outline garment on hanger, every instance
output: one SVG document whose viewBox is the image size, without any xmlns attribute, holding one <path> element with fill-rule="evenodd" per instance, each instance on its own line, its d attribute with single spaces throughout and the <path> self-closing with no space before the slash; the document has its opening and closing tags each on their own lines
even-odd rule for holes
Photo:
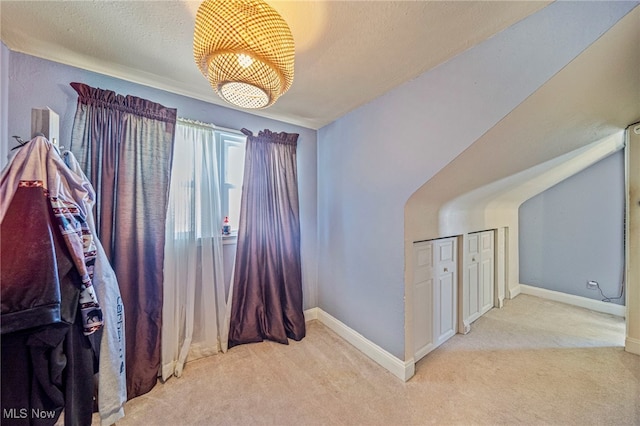
<svg viewBox="0 0 640 426">
<path fill-rule="evenodd" d="M 78 201 L 87 198 L 91 187 L 81 180 L 64 163 L 55 146 L 43 137 L 36 137 L 20 149 L 5 168 L 0 178 L 0 223 L 4 221 L 13 198 L 18 193 L 30 193 L 24 197 L 35 197 L 38 192 L 49 200 L 54 217 L 53 221 L 62 235 L 66 246 L 82 281 L 79 304 L 83 320 L 83 332 L 88 335 L 103 327 L 102 312 L 92 285 L 91 277 L 96 251 L 95 244 L 86 219 L 88 213 Z M 2 333 L 10 332 L 59 321 L 59 300 L 38 300 L 38 296 L 13 275 L 13 268 L 30 268 L 24 261 L 19 264 L 9 264 L 2 268 L 2 320 L 0 327 Z M 22 229 L 12 229 L 12 233 L 20 234 Z M 20 214 L 19 210 L 12 210 L 10 214 Z M 35 298 L 34 304 L 29 302 Z"/>
<path fill-rule="evenodd" d="M 93 275 L 93 284 L 102 308 L 104 317 L 104 326 L 101 342 L 99 361 L 98 384 L 98 407 L 102 425 L 106 426 L 111 425 L 124 416 L 124 405 L 127 399 L 125 361 L 125 336 L 124 329 L 125 325 L 124 308 L 116 276 L 108 260 L 102 245 L 97 237 L 95 237 L 96 253 Z M 62 156 L 65 163 L 82 181 L 84 186 L 92 186 L 74 155 L 71 151 L 64 151 Z M 82 200 L 85 206 L 86 211 L 91 212 L 95 203 L 95 191 L 88 192 L 89 197 Z M 87 222 L 93 235 L 97 236 L 93 214 L 87 214 Z"/>
<path fill-rule="evenodd" d="M 2 255 L 2 267 L 0 271 L 2 355 L 2 401 L 3 415 L 8 412 L 10 424 L 36 424 L 53 425 L 64 408 L 66 426 L 90 424 L 93 407 L 94 352 L 89 340 L 103 325 L 102 312 L 92 285 L 91 276 L 96 254 L 95 243 L 86 220 L 88 212 L 82 200 L 89 196 L 90 188 L 65 165 L 56 148 L 43 137 L 36 137 L 17 152 L 0 176 L 0 249 Z"/>
</svg>

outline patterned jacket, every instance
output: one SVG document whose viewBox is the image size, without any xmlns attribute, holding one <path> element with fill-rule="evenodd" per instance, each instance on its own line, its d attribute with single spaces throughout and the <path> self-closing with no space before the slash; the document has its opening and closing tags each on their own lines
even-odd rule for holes
<svg viewBox="0 0 640 426">
<path fill-rule="evenodd" d="M 68 289 L 60 284 L 71 271 L 78 274 L 79 292 L 79 307 L 81 311 L 85 336 L 91 334 L 103 326 L 102 312 L 92 285 L 92 276 L 96 253 L 96 248 L 86 218 L 89 213 L 82 200 L 93 197 L 91 185 L 81 179 L 66 166 L 56 147 L 43 137 L 36 137 L 19 150 L 2 172 L 0 179 L 0 220 L 2 245 L 0 255 L 0 289 L 1 311 L 0 332 L 6 333 L 57 322 L 73 320 L 74 316 L 65 319 L 65 310 L 71 310 L 62 296 Z M 71 262 L 71 267 L 61 269 L 65 255 Z"/>
</svg>

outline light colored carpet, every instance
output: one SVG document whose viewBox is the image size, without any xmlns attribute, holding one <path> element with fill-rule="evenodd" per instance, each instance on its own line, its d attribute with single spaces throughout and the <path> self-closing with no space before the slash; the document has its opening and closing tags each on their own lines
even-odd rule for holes
<svg viewBox="0 0 640 426">
<path fill-rule="evenodd" d="M 623 351 L 625 324 L 620 318 L 521 294 L 502 309 L 494 309 L 476 321 L 468 335 L 457 335 L 417 363 L 415 377 L 404 383 L 373 362 L 317 321 L 308 322 L 307 336 L 303 341 L 282 345 L 270 342 L 234 347 L 228 353 L 189 363 L 182 376 L 157 385 L 152 391 L 126 403 L 126 416 L 117 425 L 416 425 L 424 424 L 453 425 L 640 425 L 640 357 Z"/>
</svg>

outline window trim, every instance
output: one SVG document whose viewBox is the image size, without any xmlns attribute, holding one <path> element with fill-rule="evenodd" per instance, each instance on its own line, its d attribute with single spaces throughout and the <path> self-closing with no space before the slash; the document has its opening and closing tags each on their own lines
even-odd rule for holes
<svg viewBox="0 0 640 426">
<path fill-rule="evenodd" d="M 230 203 L 229 191 L 236 188 L 233 184 L 226 182 L 228 159 L 229 155 L 228 148 L 231 146 L 238 146 L 244 144 L 246 149 L 246 135 L 239 133 L 225 131 L 214 129 L 217 153 L 219 159 L 219 173 L 220 191 L 222 210 L 222 217 L 230 216 L 229 201 Z M 238 229 L 232 226 L 231 233 L 233 234 L 237 233 Z M 234 218 L 233 222 L 237 223 L 239 218 Z"/>
</svg>

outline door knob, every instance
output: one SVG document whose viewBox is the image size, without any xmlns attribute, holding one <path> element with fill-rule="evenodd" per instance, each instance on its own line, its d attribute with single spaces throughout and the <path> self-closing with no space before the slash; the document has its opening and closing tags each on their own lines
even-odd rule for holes
<svg viewBox="0 0 640 426">
<path fill-rule="evenodd" d="M 445 267 L 444 270 L 444 272 L 448 272 L 448 268 Z"/>
</svg>

